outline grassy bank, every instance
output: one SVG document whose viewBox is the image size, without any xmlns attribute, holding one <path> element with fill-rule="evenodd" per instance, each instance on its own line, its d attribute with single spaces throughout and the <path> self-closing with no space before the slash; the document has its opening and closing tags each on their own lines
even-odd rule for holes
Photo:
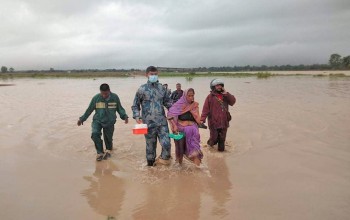
<svg viewBox="0 0 350 220">
<path fill-rule="evenodd" d="M 110 72 L 100 71 L 88 72 L 72 72 L 66 71 L 68 72 L 24 72 L 4 73 L 0 73 L 0 78 L 4 79 L 13 78 L 90 78 L 113 77 L 131 77 L 144 76 L 145 72 Z M 161 77 L 187 77 L 185 78 L 203 77 L 256 77 L 260 79 L 265 79 L 276 76 L 303 76 L 326 77 L 350 77 L 350 76 L 343 73 L 317 74 L 308 74 L 304 72 L 287 74 L 282 74 L 267 72 L 161 72 Z"/>
<path fill-rule="evenodd" d="M 2 78 L 62 78 L 60 77 L 67 78 L 86 78 L 105 77 L 128 77 L 134 75 L 136 75 L 131 72 L 29 72 L 31 73 L 25 72 L 15 72 L 13 73 L 4 73 L 0 74 L 1 79 Z"/>
</svg>

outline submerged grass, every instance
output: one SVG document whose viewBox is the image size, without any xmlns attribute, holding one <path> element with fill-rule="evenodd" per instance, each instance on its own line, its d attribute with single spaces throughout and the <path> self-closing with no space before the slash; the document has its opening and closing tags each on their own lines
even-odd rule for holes
<svg viewBox="0 0 350 220">
<path fill-rule="evenodd" d="M 317 74 L 313 75 L 313 77 L 327 77 L 329 75 L 321 74 Z"/>
<path fill-rule="evenodd" d="M 350 77 L 348 76 L 343 73 L 332 73 L 328 76 L 333 77 Z"/>
<path fill-rule="evenodd" d="M 268 72 L 258 72 L 257 74 L 257 78 L 268 78 L 274 75 Z"/>
</svg>

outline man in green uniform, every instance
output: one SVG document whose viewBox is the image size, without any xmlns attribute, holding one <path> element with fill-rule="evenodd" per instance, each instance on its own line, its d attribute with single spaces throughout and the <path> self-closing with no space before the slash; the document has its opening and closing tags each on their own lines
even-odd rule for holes
<svg viewBox="0 0 350 220">
<path fill-rule="evenodd" d="M 121 104 L 119 97 L 114 93 L 111 92 L 108 84 L 102 84 L 100 87 L 100 93 L 94 96 L 91 101 L 89 106 L 85 113 L 80 117 L 77 123 L 78 126 L 82 125 L 84 121 L 86 121 L 90 114 L 95 110 L 92 123 L 92 133 L 91 137 L 94 142 L 97 153 L 96 160 L 98 161 L 109 158 L 111 155 L 111 151 L 113 148 L 112 139 L 113 141 L 114 126 L 117 117 L 116 114 L 117 111 L 121 119 L 125 121 L 126 125 L 128 122 L 128 117 L 124 109 Z M 104 151 L 103 146 L 103 142 L 101 138 L 102 133 L 100 132 L 103 128 L 103 136 L 106 147 L 106 151 Z"/>
</svg>

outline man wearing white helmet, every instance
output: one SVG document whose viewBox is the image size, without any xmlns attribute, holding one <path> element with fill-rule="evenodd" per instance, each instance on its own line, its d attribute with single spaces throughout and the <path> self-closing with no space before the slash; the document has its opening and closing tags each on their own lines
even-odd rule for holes
<svg viewBox="0 0 350 220">
<path fill-rule="evenodd" d="M 210 146 L 214 146 L 212 145 L 218 144 L 218 151 L 225 151 L 225 143 L 227 130 L 229 126 L 229 121 L 231 120 L 231 116 L 229 110 L 229 105 L 232 106 L 236 103 L 236 98 L 231 94 L 225 90 L 224 86 L 224 82 L 220 79 L 213 79 L 210 84 L 211 92 L 207 97 L 203 106 L 201 117 L 201 122 L 205 123 L 206 118 L 208 117 L 208 123 L 210 131 L 210 137 L 207 143 Z"/>
</svg>

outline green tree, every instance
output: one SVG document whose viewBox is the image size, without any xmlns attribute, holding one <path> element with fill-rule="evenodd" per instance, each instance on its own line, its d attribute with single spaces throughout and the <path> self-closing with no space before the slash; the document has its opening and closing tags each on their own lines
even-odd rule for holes
<svg viewBox="0 0 350 220">
<path fill-rule="evenodd" d="M 14 68 L 12 67 L 10 67 L 9 70 L 11 73 L 14 72 Z"/>
<path fill-rule="evenodd" d="M 333 54 L 330 56 L 329 63 L 332 68 L 336 68 L 336 69 L 341 67 L 342 63 L 342 59 L 340 55 L 338 54 Z"/>
<path fill-rule="evenodd" d="M 7 67 L 6 66 L 2 66 L 1 68 L 1 72 L 4 73 L 8 72 L 7 71 Z"/>
<path fill-rule="evenodd" d="M 350 56 L 347 56 L 343 58 L 343 66 L 346 68 L 350 68 Z"/>
</svg>

